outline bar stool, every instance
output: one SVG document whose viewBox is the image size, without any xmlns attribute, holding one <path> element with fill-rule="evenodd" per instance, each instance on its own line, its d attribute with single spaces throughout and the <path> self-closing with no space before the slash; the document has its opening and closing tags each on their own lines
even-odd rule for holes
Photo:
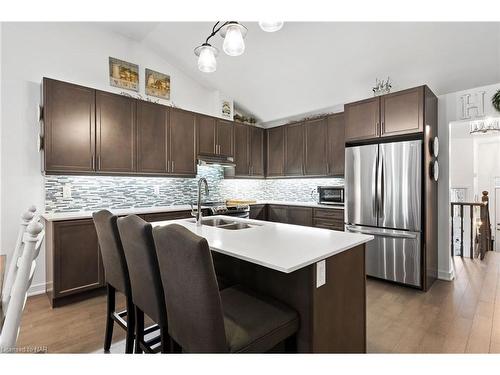
<svg viewBox="0 0 500 375">
<path fill-rule="evenodd" d="M 159 351 L 165 353 L 170 351 L 170 338 L 168 334 L 167 315 L 165 300 L 152 232 L 152 225 L 135 215 L 130 215 L 117 220 L 118 227 L 129 272 L 133 303 L 135 307 L 136 325 L 135 353 L 154 353 Z M 144 330 L 144 318 L 145 314 L 156 323 Z M 148 340 L 144 340 L 146 335 L 159 329 L 159 335 Z"/>
<path fill-rule="evenodd" d="M 117 217 L 107 210 L 102 210 L 92 214 L 96 229 L 104 267 L 107 290 L 107 302 L 106 325 L 104 343 L 104 349 L 107 353 L 111 347 L 114 323 L 115 322 L 126 331 L 126 340 L 125 353 L 133 353 L 135 322 L 135 315 L 131 292 L 129 274 L 121 241 L 118 230 L 117 221 Z M 126 310 L 117 313 L 115 301 L 117 291 L 125 295 L 126 299 Z"/>
<path fill-rule="evenodd" d="M 296 311 L 276 300 L 258 295 L 239 287 L 230 287 L 219 292 L 211 254 L 207 241 L 179 225 L 173 225 L 155 227 L 153 232 L 163 285 L 165 294 L 170 336 L 184 352 L 195 353 L 259 353 L 271 350 L 280 343 L 285 342 L 285 347 L 293 350 L 295 335 L 299 326 L 299 318 Z"/>
</svg>

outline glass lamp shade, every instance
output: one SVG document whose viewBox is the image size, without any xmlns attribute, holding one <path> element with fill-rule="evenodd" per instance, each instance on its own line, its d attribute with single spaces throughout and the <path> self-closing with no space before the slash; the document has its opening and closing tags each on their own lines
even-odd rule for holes
<svg viewBox="0 0 500 375">
<path fill-rule="evenodd" d="M 226 27 L 223 45 L 223 49 L 226 54 L 230 56 L 238 56 L 244 53 L 245 49 L 245 45 L 242 30 L 243 26 L 240 25 L 236 23 L 234 24 L 230 24 Z"/>
<path fill-rule="evenodd" d="M 217 49 L 207 44 L 205 44 L 200 46 L 195 49 L 195 53 L 198 57 L 198 67 L 200 71 L 207 73 L 215 72 L 217 67 L 216 55 L 218 53 Z"/>
<path fill-rule="evenodd" d="M 283 27 L 284 22 L 282 21 L 259 21 L 259 25 L 262 30 L 266 32 L 275 32 L 279 30 Z"/>
</svg>

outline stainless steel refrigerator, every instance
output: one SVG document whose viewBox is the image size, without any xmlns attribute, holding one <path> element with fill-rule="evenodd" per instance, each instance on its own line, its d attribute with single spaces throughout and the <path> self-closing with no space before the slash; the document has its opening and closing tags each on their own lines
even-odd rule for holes
<svg viewBox="0 0 500 375">
<path fill-rule="evenodd" d="M 415 286 L 421 287 L 422 188 L 422 140 L 408 141 L 347 147 L 345 153 L 345 196 L 346 202 L 345 219 L 347 231 L 371 234 L 376 238 L 366 245 L 366 271 L 368 275 Z"/>
</svg>

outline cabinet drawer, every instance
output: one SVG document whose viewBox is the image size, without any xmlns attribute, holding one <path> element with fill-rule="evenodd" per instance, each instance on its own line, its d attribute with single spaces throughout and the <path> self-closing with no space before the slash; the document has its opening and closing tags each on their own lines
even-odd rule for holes
<svg viewBox="0 0 500 375">
<path fill-rule="evenodd" d="M 343 231 L 344 229 L 344 224 L 342 220 L 334 219 L 326 220 L 328 219 L 319 219 L 315 218 L 313 222 L 313 226 L 319 228 L 335 230 L 339 231 Z"/>
<path fill-rule="evenodd" d="M 315 208 L 314 210 L 314 214 L 313 214 L 315 218 L 337 219 L 339 219 L 343 221 L 344 217 L 344 210 L 342 209 L 323 209 Z"/>
</svg>

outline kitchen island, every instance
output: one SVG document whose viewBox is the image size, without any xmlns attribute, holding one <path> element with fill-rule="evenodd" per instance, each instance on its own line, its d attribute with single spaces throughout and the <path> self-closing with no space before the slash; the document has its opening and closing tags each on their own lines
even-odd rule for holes
<svg viewBox="0 0 500 375">
<path fill-rule="evenodd" d="M 366 353 L 366 308 L 365 243 L 371 240 L 372 236 L 335 231 L 324 229 L 222 216 L 205 217 L 203 226 L 197 226 L 194 219 L 188 219 L 153 222 L 153 227 L 175 223 L 182 225 L 198 235 L 206 238 L 213 253 L 216 271 L 219 277 L 229 284 L 239 284 L 263 294 L 271 296 L 286 303 L 297 311 L 300 317 L 300 326 L 297 336 L 297 351 L 303 353 Z"/>
</svg>

